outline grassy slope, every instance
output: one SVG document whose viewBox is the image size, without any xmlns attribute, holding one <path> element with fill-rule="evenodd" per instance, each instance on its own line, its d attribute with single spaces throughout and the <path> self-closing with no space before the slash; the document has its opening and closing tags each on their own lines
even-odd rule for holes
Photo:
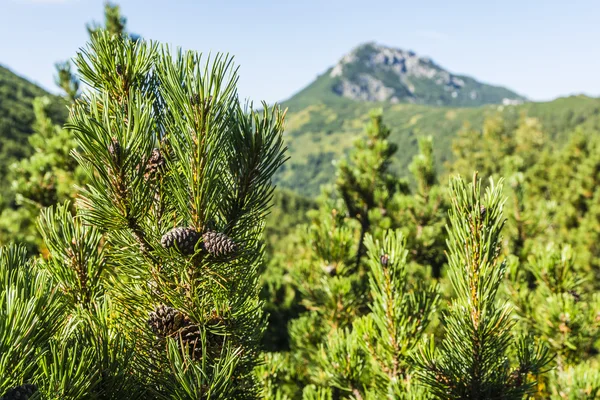
<svg viewBox="0 0 600 400">
<path fill-rule="evenodd" d="M 332 163 L 351 147 L 355 138 L 361 134 L 371 108 L 382 107 L 384 111 L 384 120 L 392 129 L 391 140 L 400 145 L 393 168 L 402 174 L 417 151 L 417 137 L 430 134 L 434 139 L 436 160 L 440 166 L 451 159 L 451 143 L 457 132 L 467 123 L 476 128 L 480 127 L 486 116 L 501 113 L 507 120 L 516 122 L 522 113 L 540 119 L 548 135 L 557 141 L 563 142 L 572 130 L 579 127 L 600 130 L 600 100 L 583 96 L 575 96 L 542 103 L 527 103 L 517 106 L 503 106 L 491 105 L 474 108 L 455 108 L 408 104 L 386 104 L 364 103 L 341 99 L 327 98 L 319 102 L 310 103 L 305 100 L 315 88 L 310 87 L 298 98 L 282 104 L 290 108 L 287 121 L 286 137 L 291 158 L 277 176 L 277 182 L 280 186 L 290 188 L 304 195 L 312 196 L 318 193 L 320 185 L 331 182 L 335 169 Z"/>
</svg>

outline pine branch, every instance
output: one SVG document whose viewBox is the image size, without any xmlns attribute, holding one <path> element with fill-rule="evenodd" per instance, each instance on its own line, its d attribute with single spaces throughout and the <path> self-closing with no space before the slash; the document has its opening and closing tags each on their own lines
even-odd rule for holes
<svg viewBox="0 0 600 400">
<path fill-rule="evenodd" d="M 530 351 L 523 341 L 516 344 L 511 333 L 514 323 L 510 318 L 511 308 L 495 300 L 506 269 L 506 263 L 499 261 L 501 241 L 501 232 L 504 222 L 503 216 L 502 183 L 495 185 L 493 181 L 481 199 L 481 183 L 474 174 L 473 182 L 468 185 L 459 177 L 451 180 L 451 189 L 453 193 L 448 242 L 449 274 L 456 296 L 445 316 L 446 326 L 446 336 L 439 351 L 435 352 L 433 342 L 429 348 L 422 347 L 415 360 L 421 368 L 420 376 L 438 398 L 463 398 L 480 399 L 503 398 L 520 398 L 532 390 L 534 382 L 530 381 L 528 376 L 529 372 L 539 372 L 549 361 L 547 350 Z M 509 349 L 516 346 L 520 348 L 519 352 L 522 356 L 516 368 L 511 368 L 507 358 Z"/>
</svg>

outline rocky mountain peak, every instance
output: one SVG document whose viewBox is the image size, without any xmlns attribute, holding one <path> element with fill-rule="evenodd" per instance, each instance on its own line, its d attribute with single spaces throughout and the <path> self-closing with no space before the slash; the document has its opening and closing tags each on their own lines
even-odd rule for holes
<svg viewBox="0 0 600 400">
<path fill-rule="evenodd" d="M 360 101 L 371 101 L 408 102 L 443 105 L 457 103 L 463 105 L 475 105 L 492 103 L 521 102 L 524 98 L 509 90 L 480 83 L 471 78 L 453 74 L 438 65 L 428 57 L 420 56 L 413 51 L 389 47 L 370 42 L 360 45 L 347 54 L 333 67 L 329 70 L 328 75 L 334 82 L 332 86 L 333 92 L 339 96 Z"/>
</svg>

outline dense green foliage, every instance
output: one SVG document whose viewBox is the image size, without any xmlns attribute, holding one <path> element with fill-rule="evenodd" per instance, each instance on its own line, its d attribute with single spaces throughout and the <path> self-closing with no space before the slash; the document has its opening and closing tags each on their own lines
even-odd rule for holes
<svg viewBox="0 0 600 400">
<path fill-rule="evenodd" d="M 394 156 L 391 169 L 404 176 L 412 158 L 418 151 L 418 138 L 431 135 L 435 143 L 434 152 L 436 164 L 442 168 L 453 161 L 452 142 L 460 130 L 465 126 L 479 127 L 487 117 L 499 115 L 510 128 L 516 126 L 522 114 L 538 119 L 548 139 L 564 145 L 574 129 L 581 128 L 584 133 L 593 135 L 600 130 L 600 100 L 583 96 L 576 96 L 543 103 L 527 103 L 516 106 L 488 106 L 473 108 L 432 107 L 412 104 L 397 104 L 381 103 L 374 106 L 381 107 L 389 125 L 393 127 L 390 140 L 403 150 Z M 298 103 L 293 98 L 282 104 L 289 108 L 286 135 L 291 159 L 277 175 L 277 184 L 308 196 L 314 196 L 319 193 L 319 187 L 330 182 L 335 170 L 332 161 L 339 158 L 349 151 L 367 119 L 368 112 L 374 105 L 345 99 L 316 98 L 309 104 Z"/>
<path fill-rule="evenodd" d="M 389 172 L 389 161 L 397 149 L 389 140 L 390 130 L 383 121 L 381 111 L 373 111 L 365 130 L 365 137 L 358 139 L 348 159 L 339 162 L 337 178 L 334 186 L 324 191 L 318 202 L 318 209 L 309 212 L 311 223 L 298 229 L 295 242 L 279 248 L 265 274 L 267 300 L 275 305 L 268 309 L 277 316 L 270 320 L 276 326 L 265 340 L 268 349 L 281 351 L 267 354 L 268 367 L 258 372 L 265 381 L 265 398 L 308 396 L 313 389 L 325 396 L 366 395 L 376 396 L 388 393 L 400 393 L 415 389 L 407 376 L 410 349 L 418 342 L 416 334 L 424 330 L 432 318 L 437 296 L 434 282 L 408 280 L 410 274 L 430 279 L 431 273 L 438 274 L 443 266 L 444 236 L 442 230 L 446 205 L 438 186 L 431 151 L 431 140 L 423 140 L 419 156 L 414 158 L 412 171 L 419 187 L 412 192 L 407 182 Z M 387 310 L 392 303 L 400 307 L 392 321 L 385 320 Z M 385 262 L 395 272 L 382 268 L 381 257 L 389 257 Z M 287 328 L 281 322 L 289 321 Z M 377 299 L 373 306 L 370 299 Z"/>
<path fill-rule="evenodd" d="M 9 170 L 11 208 L 3 210 L 0 222 L 1 242 L 13 240 L 28 246 L 8 245 L 0 249 L 0 400 L 35 390 L 31 399 L 274 399 L 281 400 L 480 399 L 598 399 L 600 393 L 600 100 L 579 96 L 541 103 L 473 108 L 432 107 L 412 104 L 366 104 L 325 94 L 332 82 L 322 79 L 288 102 L 287 141 L 294 153 L 274 181 L 305 194 L 274 189 L 273 176 L 284 160 L 284 111 L 264 105 L 259 112 L 240 104 L 236 90 L 236 74 L 230 58 L 221 54 L 207 60 L 194 53 L 175 52 L 127 34 L 118 6 L 106 3 L 106 30 L 90 25 L 91 43 L 76 59 L 77 70 L 91 89 L 81 94 L 70 63 L 58 63 L 57 82 L 72 105 L 69 124 L 63 128 L 54 97 L 32 99 L 33 117 L 8 126 L 29 144 Z M 26 101 L 5 115 L 13 119 L 29 108 Z"/>
<path fill-rule="evenodd" d="M 25 245 L 32 255 L 39 250 L 45 251 L 41 238 L 35 226 L 36 219 L 43 208 L 64 202 L 77 196 L 77 188 L 84 183 L 84 175 L 71 154 L 77 147 L 72 132 L 62 126 L 62 120 L 57 120 L 52 112 L 54 97 L 44 96 L 33 99 L 34 121 L 32 125 L 33 133 L 27 138 L 29 146 L 35 151 L 27 158 L 23 158 L 11 164 L 4 179 L 10 188 L 6 196 L 11 202 L 0 206 L 0 243 L 17 242 Z M 73 103 L 80 95 L 80 82 L 74 71 L 70 61 L 56 63 L 56 85 L 62 89 L 65 100 L 62 104 Z M 112 35 L 121 37 L 126 35 L 125 26 L 126 19 L 120 15 L 120 7 L 108 2 L 105 5 L 105 29 Z M 87 28 L 91 35 L 103 28 L 99 24 L 95 23 Z"/>
<path fill-rule="evenodd" d="M 444 315 L 445 337 L 437 351 L 433 343 L 423 345 L 421 351 L 415 356 L 422 378 L 435 397 L 449 399 L 504 399 L 519 398 L 535 392 L 535 382 L 529 382 L 531 376 L 539 376 L 551 359 L 547 350 L 535 347 L 532 339 L 522 338 L 516 339 L 512 334 L 511 307 L 506 303 L 497 301 L 498 292 L 506 273 L 507 263 L 499 260 L 501 249 L 501 234 L 504 224 L 502 183 L 496 184 L 492 180 L 485 194 L 481 194 L 481 183 L 475 176 L 473 182 L 468 185 L 460 178 L 451 180 L 451 191 L 453 195 L 448 242 L 449 279 L 456 294 Z M 515 354 L 517 359 L 513 366 L 509 361 L 509 353 Z"/>
<path fill-rule="evenodd" d="M 283 341 L 279 324 L 267 341 L 266 366 L 256 371 L 264 383 L 264 398 L 319 399 L 343 398 L 360 399 L 494 398 L 521 399 L 525 394 L 542 399 L 595 399 L 600 393 L 598 349 L 600 345 L 600 316 L 598 308 L 600 170 L 599 129 L 584 118 L 573 132 L 547 131 L 539 119 L 521 114 L 515 121 L 494 113 L 478 125 L 466 126 L 457 132 L 452 148 L 456 161 L 448 164 L 447 169 L 467 176 L 479 169 L 483 178 L 468 185 L 459 178 L 452 178 L 450 187 L 438 179 L 433 156 L 434 142 L 429 138 L 420 139 L 420 152 L 409 165 L 413 183 L 395 176 L 386 160 L 395 156 L 386 143 L 395 135 L 379 121 L 372 121 L 362 138 L 355 143 L 348 160 L 336 163 L 337 183 L 320 197 L 318 210 L 309 212 L 312 222 L 298 229 L 296 242 L 278 249 L 265 276 L 270 311 L 280 313 L 270 321 L 290 320 Z M 368 238 L 366 257 L 359 251 L 362 236 Z M 505 185 L 487 184 L 489 177 L 498 182 L 504 176 Z"/>
<path fill-rule="evenodd" d="M 27 140 L 34 130 L 33 125 L 35 118 L 33 103 L 34 99 L 39 96 L 48 96 L 49 102 L 47 111 L 50 117 L 58 123 L 64 123 L 67 115 L 65 104 L 60 98 L 51 95 L 44 90 L 0 65 L 0 194 L 2 198 L 1 206 L 10 205 L 13 199 L 8 190 L 10 186 L 6 179 L 9 165 L 16 160 L 31 154 L 32 150 Z"/>
<path fill-rule="evenodd" d="M 48 97 L 39 97 L 34 100 L 35 121 L 33 126 L 35 133 L 28 137 L 28 141 L 34 152 L 29 158 L 25 158 L 11 165 L 8 177 L 11 183 L 12 193 L 15 197 L 15 203 L 13 207 L 6 207 L 0 214 L 0 242 L 14 241 L 25 245 L 32 254 L 41 248 L 41 238 L 37 230 L 35 222 L 41 210 L 46 207 L 63 202 L 69 199 L 74 199 L 77 193 L 74 185 L 83 183 L 83 176 L 70 152 L 77 146 L 71 132 L 55 124 L 48 115 L 47 110 L 49 103 Z"/>
<path fill-rule="evenodd" d="M 221 54 L 207 60 L 192 52 L 173 54 L 167 47 L 102 32 L 93 35 L 91 44 L 77 56 L 76 64 L 82 78 L 91 88 L 73 106 L 67 127 L 76 140 L 75 157 L 88 182 L 79 194 L 75 209 L 68 203 L 43 209 L 38 224 L 49 256 L 29 263 L 22 248 L 8 247 L 0 258 L 0 320 L 4 333 L 10 324 L 17 328 L 12 335 L 2 335 L 3 354 L 0 365 L 0 393 L 8 393 L 34 383 L 38 395 L 46 399 L 199 398 L 253 399 L 258 389 L 252 370 L 259 360 L 258 347 L 265 324 L 259 293 L 259 270 L 264 249 L 262 242 L 264 221 L 273 193 L 271 176 L 284 161 L 283 114 L 278 107 L 265 107 L 259 112 L 240 103 L 236 90 L 237 74 L 230 58 Z"/>
<path fill-rule="evenodd" d="M 285 189 L 276 189 L 274 193 L 273 204 L 268 215 L 266 220 L 265 237 L 267 244 L 267 251 L 272 254 L 276 248 L 280 249 L 285 247 L 285 242 L 291 240 L 295 234 L 295 227 L 310 220 L 306 215 L 309 210 L 316 208 L 316 204 L 314 200 L 307 198 Z"/>
</svg>

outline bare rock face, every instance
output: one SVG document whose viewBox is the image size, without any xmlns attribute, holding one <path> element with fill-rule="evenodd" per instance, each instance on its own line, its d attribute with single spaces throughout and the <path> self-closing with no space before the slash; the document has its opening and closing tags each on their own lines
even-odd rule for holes
<svg viewBox="0 0 600 400">
<path fill-rule="evenodd" d="M 357 79 L 353 80 L 342 78 L 342 82 L 334 87 L 335 92 L 344 97 L 351 98 L 355 100 L 370 101 L 384 101 L 389 100 L 393 102 L 398 102 L 398 99 L 394 96 L 395 90 L 390 87 L 386 87 L 382 81 L 368 74 L 364 73 L 359 75 Z"/>
<path fill-rule="evenodd" d="M 521 102 L 524 98 L 500 87 L 503 92 L 496 102 L 491 96 L 488 101 L 483 100 L 492 86 L 482 84 L 470 78 L 454 75 L 433 62 L 430 58 L 418 56 L 415 52 L 392 48 L 372 43 L 368 43 L 360 46 L 344 56 L 327 74 L 335 82 L 332 89 L 339 96 L 360 101 L 386 101 L 395 103 L 402 101 L 433 104 L 447 104 L 455 102 L 474 103 L 480 102 L 505 103 L 507 99 L 513 102 Z"/>
</svg>

